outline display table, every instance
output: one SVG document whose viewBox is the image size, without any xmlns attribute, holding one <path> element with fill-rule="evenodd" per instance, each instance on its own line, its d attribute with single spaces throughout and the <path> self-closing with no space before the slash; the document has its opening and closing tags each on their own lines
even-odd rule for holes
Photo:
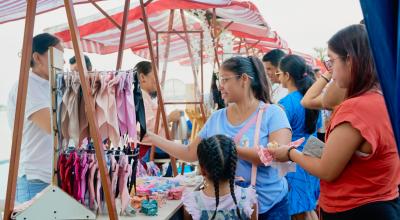
<svg viewBox="0 0 400 220">
<path fill-rule="evenodd" d="M 182 219 L 183 213 L 183 203 L 179 200 L 167 200 L 166 204 L 165 204 L 159 208 L 158 209 L 158 215 L 156 216 L 147 216 L 140 212 L 135 215 L 137 216 L 118 216 L 120 220 L 130 219 L 138 219 L 143 220 L 150 219 L 155 220 L 155 219 L 159 220 L 178 219 Z M 193 187 L 186 187 L 185 192 L 189 191 L 189 192 L 193 191 L 198 190 L 201 185 L 201 183 L 200 183 Z M 116 205 L 118 214 L 120 213 L 120 201 L 118 198 L 116 201 Z M 97 219 L 101 220 L 105 220 L 109 217 L 105 215 L 98 215 Z"/>
</svg>

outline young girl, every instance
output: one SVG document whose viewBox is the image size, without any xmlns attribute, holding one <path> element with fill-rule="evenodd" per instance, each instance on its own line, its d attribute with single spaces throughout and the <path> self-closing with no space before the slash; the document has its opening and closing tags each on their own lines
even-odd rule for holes
<svg viewBox="0 0 400 220">
<path fill-rule="evenodd" d="M 201 140 L 220 134 L 224 134 L 235 139 L 238 156 L 238 161 L 236 169 L 236 176 L 241 177 L 248 183 L 252 182 L 256 190 L 258 197 L 258 205 L 259 219 L 289 219 L 288 210 L 287 194 L 288 190 L 286 179 L 279 176 L 277 169 L 262 165 L 256 148 L 265 146 L 270 142 L 275 141 L 280 144 L 286 144 L 290 143 L 291 137 L 290 125 L 284 112 L 279 106 L 271 104 L 270 95 L 270 87 L 262 63 L 258 58 L 252 57 L 243 57 L 237 56 L 224 61 L 220 68 L 219 79 L 219 88 L 225 102 L 229 103 L 228 107 L 224 108 L 213 113 L 207 121 L 195 140 L 188 146 L 181 145 L 164 139 L 148 131 L 148 136 L 154 144 L 175 157 L 187 161 L 197 161 L 197 149 Z M 264 108 L 258 130 L 256 124 L 248 125 L 263 108 Z M 256 171 L 256 175 L 252 175 L 252 170 Z M 256 132 L 259 140 L 255 141 Z"/>
<path fill-rule="evenodd" d="M 316 136 L 317 130 L 321 125 L 320 110 L 315 110 L 305 109 L 301 104 L 301 100 L 314 81 L 311 76 L 313 73 L 311 67 L 308 66 L 303 58 L 297 55 L 289 55 L 280 60 L 278 77 L 283 87 L 288 89 L 289 94 L 280 100 L 279 103 L 284 109 L 289 120 L 292 130 L 292 139 L 293 141 L 303 137 L 307 140 L 310 135 Z M 286 175 L 289 187 L 289 192 L 288 196 L 289 202 L 289 212 L 293 220 L 310 219 L 318 219 L 314 211 L 319 194 L 319 180 L 305 171 L 300 166 L 296 166 L 296 172 L 291 172 Z M 298 147 L 298 150 L 302 151 L 305 143 Z"/>
<path fill-rule="evenodd" d="M 243 188 L 234 185 L 237 158 L 237 154 L 235 144 L 231 139 L 224 135 L 216 135 L 202 140 L 199 145 L 197 151 L 201 172 L 204 178 L 204 187 L 201 191 L 197 191 L 186 194 L 182 198 L 185 209 L 185 219 L 203 220 L 214 219 L 257 219 L 257 203 L 255 190 L 251 187 L 247 188 Z"/>
</svg>

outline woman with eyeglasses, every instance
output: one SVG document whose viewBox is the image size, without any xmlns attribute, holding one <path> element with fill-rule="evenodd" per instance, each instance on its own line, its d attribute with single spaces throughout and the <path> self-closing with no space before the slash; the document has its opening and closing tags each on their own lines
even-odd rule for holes
<svg viewBox="0 0 400 220">
<path fill-rule="evenodd" d="M 302 106 L 306 108 L 311 109 L 321 110 L 322 120 L 322 126 L 319 130 L 317 134 L 319 139 L 324 142 L 325 138 L 326 128 L 329 122 L 333 109 L 343 101 L 346 95 L 346 88 L 340 88 L 333 82 L 332 77 L 332 64 L 333 60 L 327 60 L 323 62 L 325 66 L 328 71 L 324 73 L 317 75 L 316 80 L 313 85 L 309 88 L 301 101 Z"/>
<path fill-rule="evenodd" d="M 187 161 L 197 161 L 197 147 L 201 140 L 218 134 L 223 134 L 232 138 L 237 137 L 237 150 L 239 158 L 236 171 L 236 175 L 245 181 L 240 185 L 249 185 L 252 173 L 252 164 L 257 165 L 257 170 L 255 186 L 258 197 L 258 207 L 259 219 L 289 219 L 287 198 L 288 186 L 285 178 L 278 175 L 278 171 L 274 168 L 262 165 L 254 144 L 261 146 L 265 146 L 270 142 L 275 141 L 281 144 L 288 144 L 291 139 L 291 131 L 289 123 L 284 112 L 279 106 L 271 104 L 270 91 L 270 87 L 262 63 L 258 58 L 252 57 L 241 57 L 237 56 L 224 61 L 220 69 L 219 81 L 222 97 L 229 105 L 227 107 L 217 111 L 212 114 L 195 140 L 187 146 L 181 145 L 164 139 L 151 133 L 147 134 L 154 144 L 175 157 Z M 253 143 L 256 125 L 251 123 L 247 130 L 243 130 L 257 115 L 260 108 L 265 108 L 260 125 L 259 136 L 259 143 Z M 230 192 L 224 191 L 220 191 L 220 196 L 226 195 Z M 227 184 L 233 183 L 225 182 L 220 185 L 221 190 Z M 241 139 L 237 134 L 242 132 Z M 218 197 L 218 195 L 209 195 L 212 197 Z"/>
<path fill-rule="evenodd" d="M 364 219 L 374 219 L 389 220 L 400 219 L 400 203 L 398 186 L 400 182 L 400 162 L 397 148 L 385 103 L 379 84 L 375 66 L 369 44 L 367 32 L 364 25 L 352 25 L 337 32 L 328 42 L 328 55 L 332 62 L 333 81 L 341 88 L 347 89 L 346 99 L 335 109 L 326 134 L 326 143 L 321 158 L 308 157 L 292 147 L 282 146 L 276 149 L 269 149 L 269 151 L 277 161 L 293 161 L 311 174 L 320 178 L 320 193 L 319 204 L 321 208 L 322 219 L 326 220 L 335 219 L 345 220 Z"/>
<path fill-rule="evenodd" d="M 311 67 L 307 65 L 305 60 L 301 57 L 297 55 L 288 55 L 279 62 L 278 79 L 284 88 L 288 89 L 288 94 L 278 102 L 285 111 L 292 129 L 292 142 L 305 136 L 306 140 L 311 136 L 317 136 L 317 131 L 322 125 L 320 110 L 313 110 L 304 108 L 300 102 L 304 95 L 314 82 L 313 75 L 314 73 Z M 288 196 L 289 202 L 289 213 L 292 217 L 292 220 L 309 219 L 318 219 L 314 211 L 319 194 L 319 180 L 298 166 L 296 166 L 296 172 L 289 172 L 286 176 L 289 187 L 289 192 Z M 298 147 L 298 150 L 303 151 L 304 143 Z"/>
</svg>

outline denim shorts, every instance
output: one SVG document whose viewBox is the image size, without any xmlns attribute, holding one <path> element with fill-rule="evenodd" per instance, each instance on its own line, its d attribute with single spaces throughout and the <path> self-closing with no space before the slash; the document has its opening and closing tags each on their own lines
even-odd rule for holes
<svg viewBox="0 0 400 220">
<path fill-rule="evenodd" d="M 31 180 L 27 180 L 27 178 L 25 174 L 24 176 L 20 177 L 19 176 L 17 181 L 16 196 L 16 202 L 20 204 L 21 203 L 31 200 L 33 197 L 44 189 L 50 184 L 37 179 Z"/>
</svg>

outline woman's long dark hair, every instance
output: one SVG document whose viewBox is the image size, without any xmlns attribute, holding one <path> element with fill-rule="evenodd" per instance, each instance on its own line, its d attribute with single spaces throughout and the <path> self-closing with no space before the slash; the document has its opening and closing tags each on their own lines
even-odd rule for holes
<svg viewBox="0 0 400 220">
<path fill-rule="evenodd" d="M 197 154 L 201 168 L 204 169 L 208 178 L 212 179 L 214 184 L 216 204 L 215 211 L 211 219 L 214 219 L 216 215 L 219 202 L 219 182 L 228 180 L 229 182 L 231 195 L 236 206 L 236 211 L 240 220 L 241 216 L 234 190 L 234 183 L 236 167 L 237 159 L 237 153 L 235 144 L 233 140 L 224 135 L 216 135 L 202 140 L 198 146 L 197 150 Z"/>
<path fill-rule="evenodd" d="M 221 92 L 219 90 L 217 84 L 218 76 L 217 78 L 217 73 L 214 72 L 212 76 L 211 87 L 211 92 L 213 100 L 213 103 L 217 104 L 218 107 L 217 108 L 218 110 L 224 108 L 225 106 L 224 100 L 222 98 Z"/>
<path fill-rule="evenodd" d="M 312 78 L 313 72 L 312 68 L 306 64 L 306 61 L 301 57 L 297 55 L 289 55 L 285 57 L 280 61 L 280 70 L 285 73 L 289 73 L 290 76 L 293 80 L 298 91 L 304 96 L 307 91 L 312 85 L 315 82 Z M 305 125 L 306 133 L 311 134 L 315 132 L 317 128 L 316 125 L 319 117 L 320 111 L 318 110 L 305 109 L 306 122 Z"/>
<path fill-rule="evenodd" d="M 331 37 L 331 38 L 328 42 L 328 48 L 340 56 L 338 57 L 343 61 L 349 59 L 351 63 L 350 79 L 350 83 L 347 89 L 347 98 L 358 96 L 379 85 L 376 69 L 371 49 L 370 48 L 367 31 L 364 25 L 356 24 L 347 27 L 341 30 Z"/>
<path fill-rule="evenodd" d="M 237 56 L 228 59 L 224 61 L 221 67 L 223 69 L 232 72 L 238 76 L 240 76 L 245 73 L 252 78 L 251 83 L 251 88 L 255 98 L 266 103 L 271 103 L 271 87 L 267 79 L 265 71 L 262 62 L 256 57 L 252 56 L 246 57 Z"/>
</svg>

